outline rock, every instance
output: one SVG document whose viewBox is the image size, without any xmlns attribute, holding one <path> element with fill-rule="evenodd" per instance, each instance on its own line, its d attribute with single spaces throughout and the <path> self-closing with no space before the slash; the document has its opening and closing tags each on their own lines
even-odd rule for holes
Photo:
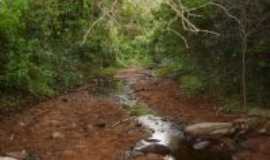
<svg viewBox="0 0 270 160">
<path fill-rule="evenodd" d="M 17 159 L 9 157 L 1 157 L 0 155 L 0 160 L 17 160 Z"/>
<path fill-rule="evenodd" d="M 94 126 L 92 124 L 88 124 L 87 127 L 88 132 L 89 131 L 93 131 L 94 130 Z"/>
<path fill-rule="evenodd" d="M 72 124 L 71 122 L 71 127 L 74 128 L 76 128 L 78 126 L 74 121 Z"/>
<path fill-rule="evenodd" d="M 153 142 L 149 142 L 145 140 L 142 140 L 138 142 L 134 148 L 135 151 L 141 152 L 145 154 L 150 153 L 154 153 L 162 155 L 167 155 L 171 153 L 171 151 L 169 147 L 164 145 L 162 145 L 158 143 Z"/>
<path fill-rule="evenodd" d="M 21 160 L 27 159 L 25 158 L 29 155 L 28 154 L 24 149 L 23 151 L 15 152 L 10 152 L 6 154 L 6 156 L 15 158 Z"/>
<path fill-rule="evenodd" d="M 55 132 L 52 134 L 52 138 L 55 139 L 63 139 L 65 137 L 64 134 L 63 134 L 60 132 Z"/>
<path fill-rule="evenodd" d="M 94 125 L 97 127 L 100 128 L 105 128 L 106 127 L 106 123 L 104 122 L 100 122 Z"/>
<path fill-rule="evenodd" d="M 233 124 L 231 123 L 226 123 L 220 122 L 222 123 L 216 122 L 217 123 L 211 122 L 206 122 L 204 123 L 200 123 L 188 126 L 184 129 L 185 134 L 193 136 L 220 136 L 229 135 L 235 132 L 236 130 Z"/>
<path fill-rule="evenodd" d="M 49 124 L 53 126 L 57 126 L 60 125 L 60 121 L 57 120 L 53 120 L 53 119 L 49 121 Z"/>
<path fill-rule="evenodd" d="M 195 143 L 193 146 L 193 148 L 197 150 L 201 150 L 204 149 L 210 145 L 210 142 L 208 141 L 200 141 L 202 142 Z"/>
<path fill-rule="evenodd" d="M 166 155 L 164 158 L 164 160 L 175 160 L 175 158 L 174 157 L 170 155 Z"/>
<path fill-rule="evenodd" d="M 11 134 L 11 136 L 9 138 L 10 141 L 13 141 L 15 137 L 15 134 Z"/>
<path fill-rule="evenodd" d="M 260 131 L 261 132 L 266 135 L 269 135 L 270 133 L 270 122 L 266 122 L 263 127 Z"/>
<path fill-rule="evenodd" d="M 26 126 L 25 122 L 22 122 L 22 121 L 18 123 L 20 127 L 25 127 Z"/>
<path fill-rule="evenodd" d="M 62 98 L 63 103 L 64 102 L 68 102 L 68 99 L 66 98 Z"/>
<path fill-rule="evenodd" d="M 265 128 L 263 128 L 258 131 L 259 134 L 264 134 L 262 135 L 267 134 L 267 129 Z"/>
</svg>

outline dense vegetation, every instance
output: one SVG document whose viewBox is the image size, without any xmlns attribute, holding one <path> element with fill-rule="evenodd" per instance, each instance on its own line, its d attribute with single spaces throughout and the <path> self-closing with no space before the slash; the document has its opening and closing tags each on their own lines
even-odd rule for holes
<svg viewBox="0 0 270 160">
<path fill-rule="evenodd" d="M 261 106 L 265 107 L 269 105 L 270 85 L 268 79 L 270 78 L 269 65 L 270 7 L 268 0 L 203 0 L 117 0 L 66 0 L 1 0 L 0 5 L 0 88 L 1 101 L 3 105 L 14 105 L 9 103 L 26 96 L 36 97 L 53 96 L 59 92 L 85 83 L 97 75 L 112 72 L 112 68 L 134 65 L 153 67 L 160 76 L 171 76 L 177 79 L 189 95 L 208 95 L 214 97 L 228 106 Z"/>
<path fill-rule="evenodd" d="M 199 0 L 195 1 L 171 1 L 171 5 L 164 5 L 158 14 L 158 18 L 162 17 L 162 21 L 166 21 L 171 26 L 165 26 L 175 32 L 161 32 L 157 37 L 156 44 L 162 49 L 154 54 L 159 53 L 168 57 L 168 55 L 179 58 L 182 62 L 179 68 L 181 75 L 182 86 L 193 92 L 200 93 L 205 93 L 216 97 L 229 106 L 235 107 L 240 106 L 268 106 L 269 102 L 269 52 L 269 23 L 270 3 L 266 0 L 261 0 L 257 1 L 253 0 L 248 1 L 244 0 L 235 1 L 231 0 L 222 0 L 210 1 Z M 178 6 L 178 12 L 174 9 L 172 5 Z M 183 10 L 180 6 L 184 6 L 188 8 Z M 177 15 L 183 11 L 183 15 Z M 174 34 L 177 30 L 178 34 Z M 182 48 L 186 46 L 186 50 Z M 177 20 L 173 19 L 175 16 Z"/>
</svg>

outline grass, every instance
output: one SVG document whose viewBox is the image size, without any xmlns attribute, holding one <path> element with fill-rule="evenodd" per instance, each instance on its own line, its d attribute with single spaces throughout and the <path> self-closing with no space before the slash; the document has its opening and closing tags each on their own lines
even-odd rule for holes
<svg viewBox="0 0 270 160">
<path fill-rule="evenodd" d="M 128 110 L 129 114 L 132 116 L 140 116 L 152 114 L 156 114 L 150 109 L 149 109 L 147 105 L 142 103 L 138 103 L 140 104 L 137 104 L 129 109 Z"/>
</svg>

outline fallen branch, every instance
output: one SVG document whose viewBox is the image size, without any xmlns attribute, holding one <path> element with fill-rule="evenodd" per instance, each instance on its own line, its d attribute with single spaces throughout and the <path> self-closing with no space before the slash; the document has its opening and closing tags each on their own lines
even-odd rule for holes
<svg viewBox="0 0 270 160">
<path fill-rule="evenodd" d="M 124 119 L 117 122 L 112 125 L 111 128 L 113 128 L 123 123 L 125 123 L 133 120 L 137 117 L 131 117 Z"/>
</svg>

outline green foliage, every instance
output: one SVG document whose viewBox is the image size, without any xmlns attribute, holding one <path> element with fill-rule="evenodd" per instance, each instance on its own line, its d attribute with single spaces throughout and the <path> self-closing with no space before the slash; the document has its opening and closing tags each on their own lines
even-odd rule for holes
<svg viewBox="0 0 270 160">
<path fill-rule="evenodd" d="M 183 4 L 188 8 L 200 8 L 197 10 L 193 10 L 192 13 L 200 16 L 190 16 L 188 20 L 199 28 L 220 33 L 220 36 L 214 36 L 210 34 L 202 33 L 194 34 L 185 30 L 182 23 L 181 18 L 175 21 L 171 21 L 175 16 L 175 12 L 164 3 L 159 10 L 155 12 L 155 21 L 158 21 L 160 25 L 153 35 L 152 50 L 155 62 L 159 64 L 165 59 L 169 57 L 179 57 L 170 59 L 172 64 L 181 64 L 181 71 L 175 71 L 173 66 L 169 63 L 158 70 L 158 75 L 169 75 L 175 72 L 184 72 L 184 74 L 179 74 L 179 80 L 183 88 L 189 92 L 197 94 L 201 93 L 222 99 L 226 105 L 239 108 L 240 104 L 241 63 L 241 45 L 242 39 L 238 24 L 231 18 L 227 16 L 221 8 L 213 6 L 204 6 L 209 0 L 182 0 Z M 264 28 L 269 25 L 269 17 L 265 16 L 269 11 L 269 3 L 264 0 L 256 2 L 256 6 L 252 5 L 255 1 L 249 4 L 243 3 L 246 1 L 219 0 L 215 2 L 221 4 L 226 8 L 235 8 L 229 11 L 243 22 L 246 18 L 248 24 L 246 29 L 250 31 L 248 42 L 248 47 L 246 63 L 247 69 L 247 88 L 249 105 L 256 103 L 260 106 L 269 106 L 269 89 L 270 85 L 268 80 L 270 75 L 269 68 L 269 44 L 268 46 L 270 32 Z M 168 23 L 171 28 L 185 37 L 190 47 L 189 49 L 186 49 L 182 39 L 174 33 L 167 31 Z M 263 17 L 267 19 L 264 23 L 258 26 Z M 232 99 L 231 101 L 235 101 L 239 104 L 229 102 L 223 99 Z M 247 11 L 244 18 L 241 13 Z M 225 108 L 234 108 L 230 107 L 225 106 Z M 173 1 L 177 3 L 180 1 Z"/>
<path fill-rule="evenodd" d="M 54 95 L 61 91 L 84 83 L 95 76 L 112 76 L 119 67 L 139 66 L 144 67 L 153 66 L 157 67 L 156 73 L 161 77 L 175 74 L 182 87 L 189 94 L 207 93 L 221 98 L 224 102 L 228 99 L 238 100 L 241 80 L 241 36 L 238 25 L 218 7 L 202 7 L 210 0 L 183 0 L 182 3 L 188 8 L 200 8 L 192 11 L 193 15 L 187 18 L 199 28 L 221 33 L 219 37 L 204 33 L 191 33 L 186 31 L 181 19 L 171 21 L 175 16 L 175 12 L 167 5 L 160 0 L 156 1 L 147 0 L 141 1 L 124 0 L 114 5 L 114 1 L 108 0 L 99 1 L 95 0 L 68 1 L 58 0 L 1 0 L 0 5 L 0 83 L 1 95 L 21 93 L 37 97 Z M 224 0 L 218 0 L 218 2 L 226 7 L 231 8 L 230 12 L 238 18 L 244 20 L 240 13 L 244 10 L 248 10 L 246 17 L 248 21 L 247 30 L 252 31 L 248 40 L 247 63 L 247 83 L 248 99 L 252 104 L 257 103 L 263 106 L 269 106 L 270 86 L 268 79 L 270 78 L 269 51 L 269 40 L 270 32 L 266 29 L 269 24 L 269 17 L 265 17 L 269 12 L 269 1 L 262 0 L 253 6 L 245 6 L 244 1 Z M 172 29 L 184 36 L 189 43 L 190 49 L 186 48 L 182 37 L 168 30 L 168 25 Z M 90 32 L 85 43 L 81 43 L 88 29 L 96 23 Z M 109 13 L 105 14 L 111 7 L 115 5 Z M 235 103 L 226 102 L 230 105 Z"/>
<path fill-rule="evenodd" d="M 98 72 L 99 76 L 104 77 L 113 77 L 116 73 L 119 68 L 119 67 L 112 66 L 110 67 L 109 67 L 102 69 L 99 71 Z"/>
<path fill-rule="evenodd" d="M 164 66 L 164 64 L 157 69 L 156 70 L 155 72 L 157 76 L 162 77 L 166 77 L 173 73 L 180 72 L 181 72 L 183 68 L 183 64 L 181 63 L 172 63 L 168 64 L 165 64 Z"/>
<path fill-rule="evenodd" d="M 180 82 L 181 86 L 188 95 L 192 95 L 199 94 L 203 89 L 204 85 L 201 79 L 198 77 L 194 75 L 185 75 L 180 78 Z"/>
<path fill-rule="evenodd" d="M 209 0 L 183 0 L 183 3 L 186 7 L 191 8 L 197 8 L 203 6 L 209 2 L 211 1 Z"/>
<path fill-rule="evenodd" d="M 233 98 L 231 97 L 229 98 L 222 99 L 222 102 L 221 102 L 223 105 L 222 111 L 226 113 L 238 113 L 243 111 L 243 107 L 242 109 L 241 104 L 239 100 L 238 101 L 239 97 L 235 97 Z"/>
<path fill-rule="evenodd" d="M 83 36 L 88 28 L 94 21 L 94 16 L 98 11 L 92 10 L 93 1 L 88 0 L 73 2 L 74 1 L 50 0 L 16 0 L 12 1 L 6 0 L 0 1 L 0 42 L 1 46 L 0 51 L 0 80 L 1 96 L 22 94 L 27 95 L 31 95 L 36 97 L 45 96 L 51 96 L 56 94 L 60 91 L 65 90 L 74 86 L 82 84 L 95 75 L 96 70 L 100 70 L 113 64 L 115 60 L 113 53 L 109 51 L 111 42 L 108 38 L 108 31 L 104 25 L 100 24 L 98 28 L 93 32 L 91 36 L 84 45 L 80 44 Z"/>
</svg>

